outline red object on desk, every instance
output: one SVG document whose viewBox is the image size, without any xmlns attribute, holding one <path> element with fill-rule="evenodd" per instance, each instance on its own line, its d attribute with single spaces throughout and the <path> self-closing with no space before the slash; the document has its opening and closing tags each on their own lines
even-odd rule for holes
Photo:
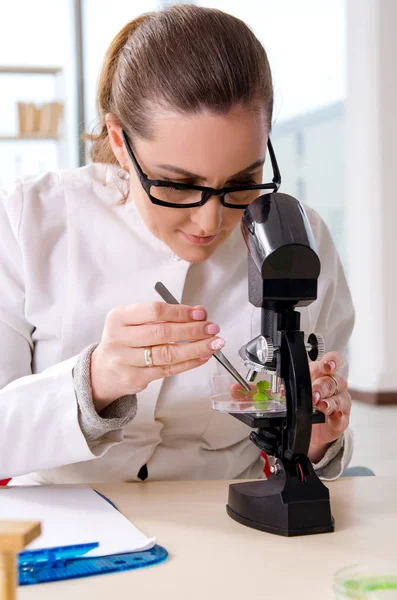
<svg viewBox="0 0 397 600">
<path fill-rule="evenodd" d="M 264 464 L 263 471 L 267 479 L 268 478 L 269 478 L 271 474 L 270 467 L 267 454 L 263 451 L 261 451 L 261 456 L 264 461 Z"/>
<path fill-rule="evenodd" d="M 9 481 L 11 481 L 11 479 L 7 479 L 3 480 L 0 480 L 0 486 L 4 486 L 8 484 Z"/>
</svg>

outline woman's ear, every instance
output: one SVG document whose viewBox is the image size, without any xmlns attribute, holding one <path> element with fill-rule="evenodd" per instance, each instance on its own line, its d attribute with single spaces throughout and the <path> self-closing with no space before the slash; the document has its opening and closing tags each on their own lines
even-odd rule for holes
<svg viewBox="0 0 397 600">
<path fill-rule="evenodd" d="M 128 157 L 127 155 L 122 136 L 122 130 L 120 125 L 116 117 L 112 113 L 108 113 L 105 118 L 105 122 L 107 127 L 110 145 L 115 156 L 122 169 L 129 171 Z"/>
</svg>

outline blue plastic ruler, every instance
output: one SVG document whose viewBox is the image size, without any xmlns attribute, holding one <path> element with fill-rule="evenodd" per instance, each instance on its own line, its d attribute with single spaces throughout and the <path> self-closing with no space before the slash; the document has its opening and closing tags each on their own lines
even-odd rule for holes
<svg viewBox="0 0 397 600">
<path fill-rule="evenodd" d="M 156 545 L 151 549 L 139 552 L 121 554 L 102 557 L 94 557 L 68 558 L 52 561 L 46 561 L 30 560 L 27 552 L 19 557 L 19 584 L 22 586 L 98 575 L 136 569 L 161 563 L 166 560 L 168 553 L 163 547 Z"/>
</svg>

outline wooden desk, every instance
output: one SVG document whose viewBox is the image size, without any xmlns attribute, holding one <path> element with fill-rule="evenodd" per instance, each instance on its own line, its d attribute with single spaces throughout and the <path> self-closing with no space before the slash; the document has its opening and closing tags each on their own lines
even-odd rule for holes
<svg viewBox="0 0 397 600">
<path fill-rule="evenodd" d="M 18 599 L 27 600 L 95 600 L 213 600 L 241 600 L 252 594 L 261 599 L 282 600 L 331 600 L 333 574 L 337 569 L 359 562 L 368 562 L 374 557 L 395 560 L 397 548 L 397 477 L 365 477 L 361 478 L 344 478 L 328 484 L 331 492 L 332 511 L 336 521 L 335 533 L 292 538 L 283 538 L 244 527 L 228 517 L 225 510 L 228 492 L 228 482 L 222 481 L 121 484 L 99 484 L 93 487 L 113 500 L 123 514 L 148 535 L 156 535 L 159 543 L 169 550 L 170 558 L 164 564 L 136 571 L 19 589 Z"/>
</svg>

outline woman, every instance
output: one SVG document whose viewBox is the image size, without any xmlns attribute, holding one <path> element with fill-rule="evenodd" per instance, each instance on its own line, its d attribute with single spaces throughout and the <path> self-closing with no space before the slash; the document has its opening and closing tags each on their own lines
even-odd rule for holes
<svg viewBox="0 0 397 600">
<path fill-rule="evenodd" d="M 116 37 L 108 50 L 99 83 L 98 105 L 102 131 L 92 142 L 93 163 L 83 168 L 62 171 L 20 181 L 12 193 L 3 197 L 1 222 L 0 375 L 1 434 L 0 477 L 13 476 L 15 484 L 164 479 L 261 477 L 263 466 L 258 450 L 248 439 L 250 429 L 227 414 L 215 413 L 209 405 L 213 386 L 224 373 L 211 356 L 227 342 L 226 355 L 234 362 L 239 348 L 259 328 L 258 313 L 248 302 L 246 251 L 238 226 L 246 203 L 273 186 L 267 185 L 253 195 L 252 186 L 260 183 L 272 118 L 273 93 L 270 69 L 264 49 L 246 25 L 221 11 L 184 5 L 145 15 L 127 25 Z M 326 423 L 314 426 L 309 454 L 319 474 L 327 479 L 338 477 L 350 460 L 353 445 L 348 427 L 351 402 L 342 370 L 342 357 L 353 325 L 353 308 L 340 262 L 326 226 L 312 209 L 307 209 L 322 264 L 317 302 L 302 310 L 302 329 L 323 332 L 329 353 L 312 367 L 313 401 L 326 416 Z M 182 307 L 159 302 L 153 285 L 160 279 L 182 303 Z M 171 344 L 184 339 L 192 343 Z"/>
</svg>

